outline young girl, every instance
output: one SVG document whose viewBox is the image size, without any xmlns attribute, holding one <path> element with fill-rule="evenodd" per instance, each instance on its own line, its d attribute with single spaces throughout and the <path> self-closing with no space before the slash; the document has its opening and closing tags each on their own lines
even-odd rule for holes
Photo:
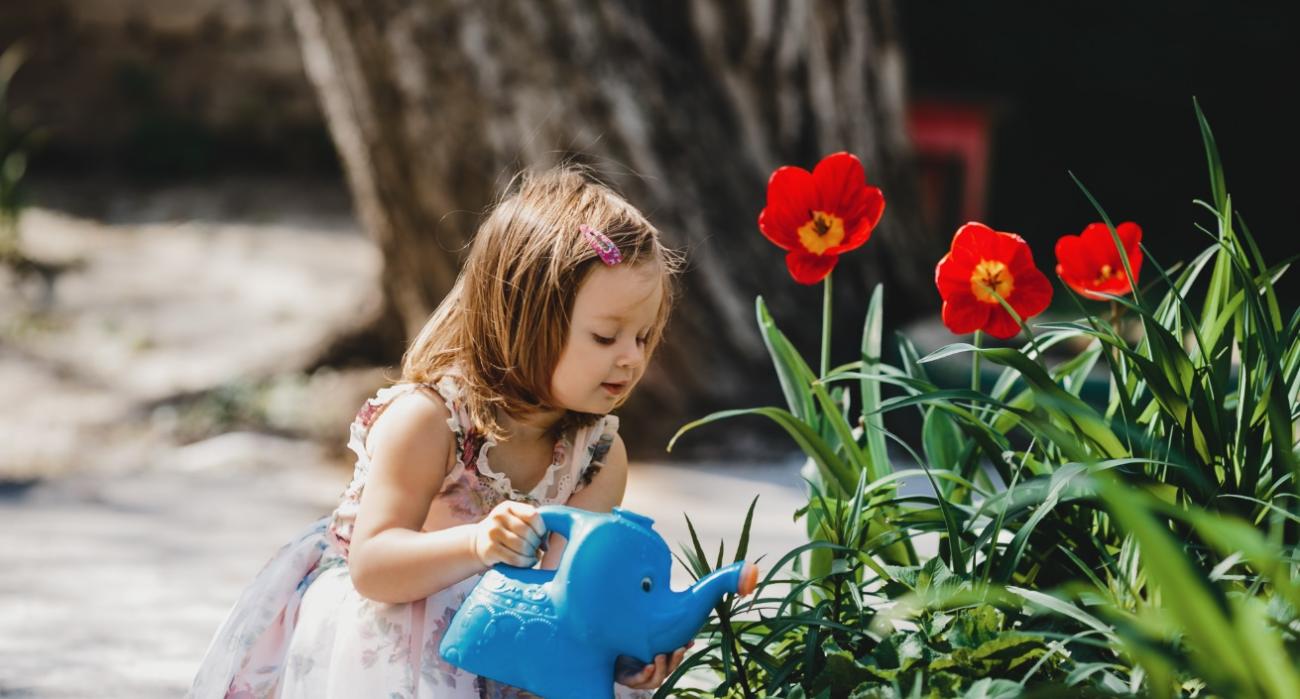
<svg viewBox="0 0 1300 699">
<path fill-rule="evenodd" d="M 496 563 L 531 566 L 555 567 L 564 542 L 557 536 L 548 543 L 536 506 L 555 503 L 604 512 L 621 503 L 627 478 L 627 459 L 614 414 L 641 377 L 667 323 L 678 260 L 645 217 L 610 189 L 569 168 L 522 177 L 481 225 L 459 279 L 404 355 L 401 380 L 367 401 L 351 426 L 349 446 L 358 454 L 354 475 L 336 510 L 276 554 L 238 601 L 205 654 L 190 697 L 423 698 L 527 697 L 522 691 L 461 671 L 439 657 L 442 633 L 482 573 Z M 680 664 L 685 648 L 619 678 L 618 697 L 647 696 Z"/>
</svg>

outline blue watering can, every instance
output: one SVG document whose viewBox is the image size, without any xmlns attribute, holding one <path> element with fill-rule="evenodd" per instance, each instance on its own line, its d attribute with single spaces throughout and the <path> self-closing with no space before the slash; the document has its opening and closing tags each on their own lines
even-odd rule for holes
<svg viewBox="0 0 1300 699">
<path fill-rule="evenodd" d="M 538 509 L 548 531 L 562 535 L 568 541 L 555 571 L 499 565 L 486 572 L 455 615 L 440 645 L 440 654 L 448 662 L 474 674 L 524 689 L 547 699 L 612 699 L 616 659 L 624 655 L 638 660 L 640 669 L 660 653 L 671 653 L 692 639 L 725 593 L 751 594 L 759 573 L 753 564 L 738 562 L 715 571 L 684 591 L 675 593 L 670 586 L 671 555 L 665 542 L 652 528 L 652 519 L 617 507 L 609 515 L 561 506 L 544 506 Z"/>
</svg>

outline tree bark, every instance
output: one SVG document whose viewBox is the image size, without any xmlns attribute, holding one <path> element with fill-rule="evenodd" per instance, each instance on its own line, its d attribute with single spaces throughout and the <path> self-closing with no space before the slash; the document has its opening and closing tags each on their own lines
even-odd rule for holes
<svg viewBox="0 0 1300 699">
<path fill-rule="evenodd" d="M 590 164 L 648 215 L 690 262 L 680 303 L 663 346 L 636 397 L 622 411 L 633 456 L 660 457 L 667 439 L 682 423 L 715 409 L 780 401 L 777 384 L 754 320 L 753 297 L 762 293 L 779 324 L 814 365 L 820 334 L 821 288 L 795 285 L 784 269 L 783 254 L 756 231 L 770 172 L 784 163 L 810 168 L 825 154 L 846 149 L 863 159 L 871 183 L 883 188 L 889 205 L 871 242 L 835 267 L 836 362 L 855 359 L 867 294 L 876 281 L 887 283 L 891 322 L 933 307 L 932 269 L 939 246 L 920 226 L 910 150 L 903 128 L 904 67 L 893 2 L 664 1 L 289 0 L 309 76 L 315 85 L 349 180 L 361 221 L 384 253 L 381 316 L 410 338 L 451 285 L 480 215 L 516 171 L 571 159 Z M 682 447 L 733 443 L 716 431 L 684 438 Z"/>
</svg>

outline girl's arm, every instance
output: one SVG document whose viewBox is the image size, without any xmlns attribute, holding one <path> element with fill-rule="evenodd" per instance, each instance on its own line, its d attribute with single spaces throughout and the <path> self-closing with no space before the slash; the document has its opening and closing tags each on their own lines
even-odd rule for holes
<svg viewBox="0 0 1300 699">
<path fill-rule="evenodd" d="M 450 414 L 444 402 L 420 390 L 398 398 L 388 406 L 370 430 L 366 446 L 372 465 L 361 499 L 350 546 L 349 567 L 353 583 L 360 595 L 379 602 L 400 603 L 424 598 L 486 569 L 472 547 L 475 525 L 466 525 L 430 532 L 421 532 L 433 497 L 440 491 L 448 465 L 454 457 L 454 438 L 446 422 Z"/>
<path fill-rule="evenodd" d="M 625 446 L 620 435 L 616 433 L 600 469 L 595 475 L 590 484 L 570 497 L 566 504 L 572 507 L 598 512 L 609 512 L 612 508 L 621 504 L 625 493 L 628 473 L 628 460 Z M 553 533 L 549 538 L 547 550 L 542 561 L 542 569 L 553 569 L 557 566 L 564 546 L 563 538 Z"/>
</svg>

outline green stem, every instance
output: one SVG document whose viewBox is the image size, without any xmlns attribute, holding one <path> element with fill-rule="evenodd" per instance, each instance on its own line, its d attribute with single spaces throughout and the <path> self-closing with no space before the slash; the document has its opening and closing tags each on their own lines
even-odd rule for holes
<svg viewBox="0 0 1300 699">
<path fill-rule="evenodd" d="M 829 372 L 831 328 L 832 295 L 831 276 L 829 272 L 824 280 L 823 319 L 820 364 L 820 377 L 825 378 Z"/>
<path fill-rule="evenodd" d="M 1033 347 L 1036 357 L 1037 362 L 1046 372 L 1048 370 L 1043 352 L 1037 341 L 1036 337 L 1026 321 L 1019 316 L 1019 315 L 1002 296 L 995 291 L 990 290 L 993 295 L 1008 314 L 1012 317 L 1028 338 L 1029 344 Z"/>
<path fill-rule="evenodd" d="M 1007 497 L 998 515 L 997 520 L 993 529 L 994 535 L 990 540 L 989 551 L 986 557 L 985 571 L 982 580 L 984 586 L 989 586 L 994 558 L 996 557 L 998 541 L 997 532 L 1001 531 L 1006 514 L 1011 504 L 1010 497 Z M 1008 493 L 1014 490 L 1024 469 L 1030 453 L 1038 438 L 1033 438 L 1025 452 L 1012 476 L 1011 482 L 1006 489 Z"/>
<path fill-rule="evenodd" d="M 1123 341 L 1123 337 L 1120 324 L 1122 307 L 1113 299 L 1110 303 L 1110 322 L 1112 331 L 1114 335 Z M 1118 347 L 1111 347 L 1110 351 L 1116 361 L 1119 361 L 1121 357 L 1120 351 Z"/>
<path fill-rule="evenodd" d="M 975 351 L 972 355 L 972 366 L 971 383 L 972 391 L 979 392 L 980 388 L 980 353 Z M 978 330 L 974 331 L 973 344 L 977 349 L 981 347 L 982 333 Z"/>
</svg>

